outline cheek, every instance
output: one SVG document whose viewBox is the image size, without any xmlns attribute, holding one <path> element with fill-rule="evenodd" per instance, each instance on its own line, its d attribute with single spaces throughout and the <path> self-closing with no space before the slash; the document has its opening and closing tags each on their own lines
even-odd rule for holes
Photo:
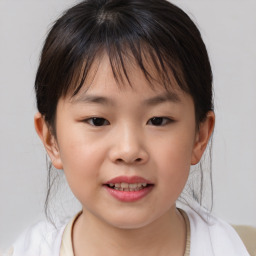
<svg viewBox="0 0 256 256">
<path fill-rule="evenodd" d="M 190 166 L 193 150 L 195 137 L 193 132 L 186 130 L 177 129 L 177 132 L 173 131 L 166 135 L 162 136 L 155 137 L 155 138 L 150 147 L 153 151 L 152 155 L 156 155 L 160 162 L 167 166 L 175 166 L 179 169 L 183 169 L 183 167 Z"/>
<path fill-rule="evenodd" d="M 99 140 L 95 140 L 94 136 L 84 130 L 83 126 L 77 124 L 72 126 L 72 125 L 64 127 L 59 131 L 58 138 L 58 142 L 60 151 L 60 155 L 63 166 L 64 171 L 75 173 L 81 175 L 85 175 L 88 173 L 87 170 L 91 170 L 90 166 L 95 164 L 95 162 L 100 162 L 100 159 L 103 157 L 101 152 L 104 150 L 99 144 L 100 142 Z"/>
<path fill-rule="evenodd" d="M 190 154 L 187 153 L 189 152 L 184 152 L 184 150 L 180 150 L 177 148 L 173 150 L 166 151 L 162 154 L 161 155 L 159 154 L 158 168 L 159 172 L 159 177 L 161 177 L 161 180 L 165 181 L 165 184 L 171 188 L 169 189 L 174 189 L 182 190 L 187 180 L 189 174 L 190 168 Z"/>
<path fill-rule="evenodd" d="M 161 200 L 165 203 L 166 202 L 170 202 L 165 207 L 171 207 L 174 202 L 178 199 L 184 188 L 188 179 L 189 174 L 190 170 L 190 165 L 188 161 L 183 161 L 187 159 L 185 159 L 179 155 L 175 154 L 176 155 L 171 155 L 174 151 L 165 152 L 171 154 L 162 155 L 161 159 L 159 159 L 163 161 L 159 165 L 158 171 L 159 169 L 158 176 L 159 188 L 161 192 L 162 198 Z"/>
<path fill-rule="evenodd" d="M 63 169 L 68 183 L 71 189 L 74 194 L 80 201 L 83 200 L 83 197 L 91 197 L 90 192 L 97 188 L 100 183 L 99 171 L 100 167 L 105 155 L 103 147 L 100 148 L 97 142 L 91 143 L 91 141 L 83 138 L 83 136 L 76 136 L 69 137 L 66 132 L 65 140 L 60 141 L 60 155 L 63 166 Z"/>
<path fill-rule="evenodd" d="M 162 139 L 158 140 L 157 145 L 155 145 L 152 155 L 156 156 L 153 158 L 157 165 L 158 175 L 161 180 L 165 186 L 169 191 L 172 194 L 178 195 L 183 189 L 187 180 L 189 174 L 193 149 L 194 136 L 191 134 L 180 132 L 182 133 L 176 133 L 176 136 L 172 136 L 166 137 L 166 136 Z"/>
</svg>

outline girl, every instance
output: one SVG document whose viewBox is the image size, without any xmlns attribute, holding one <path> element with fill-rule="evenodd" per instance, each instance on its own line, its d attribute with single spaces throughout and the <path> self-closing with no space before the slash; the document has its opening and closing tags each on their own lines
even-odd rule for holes
<svg viewBox="0 0 256 256">
<path fill-rule="evenodd" d="M 44 145 L 54 167 L 64 172 L 68 183 L 73 193 L 81 203 L 83 209 L 73 219 L 58 228 L 47 222 L 42 222 L 28 229 L 13 246 L 13 256 L 58 255 L 159 255 L 192 256 L 225 255 L 244 256 L 249 255 L 235 231 L 226 223 L 213 217 L 197 203 L 182 204 L 177 208 L 176 203 L 187 182 L 191 166 L 199 163 L 213 132 L 215 119 L 212 98 L 212 73 L 206 49 L 198 30 L 189 17 L 179 8 L 164 0 L 85 0 L 67 11 L 63 16 L 58 19 L 50 31 L 43 48 L 35 83 L 38 112 L 35 116 L 35 128 Z M 198 188 L 191 190 L 191 196 L 200 201 L 201 184 Z"/>
</svg>

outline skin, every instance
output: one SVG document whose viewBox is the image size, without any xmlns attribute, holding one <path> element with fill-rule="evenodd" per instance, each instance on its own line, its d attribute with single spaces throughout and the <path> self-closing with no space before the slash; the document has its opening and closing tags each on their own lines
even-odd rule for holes
<svg viewBox="0 0 256 256">
<path fill-rule="evenodd" d="M 56 138 L 52 134 L 40 113 L 35 115 L 35 126 L 39 136 L 42 140 L 55 168 L 64 170 L 67 180 L 72 191 L 81 203 L 83 208 L 83 212 L 75 223 L 73 231 L 73 247 L 76 256 L 83 255 L 183 255 L 186 241 L 186 229 L 184 221 L 176 207 L 175 203 L 186 183 L 191 165 L 198 163 L 206 147 L 214 126 L 214 112 L 209 112 L 204 122 L 200 124 L 198 130 L 195 121 L 194 104 L 191 96 L 180 90 L 174 82 L 168 98 L 167 92 L 160 84 L 156 84 L 154 89 L 150 88 L 149 84 L 139 69 L 135 67 L 130 69 L 132 87 L 126 83 L 120 88 L 113 77 L 108 58 L 104 57 L 99 64 L 96 74 L 73 99 L 70 95 L 60 99 L 57 106 L 56 125 Z M 143 198 L 134 202 L 122 202 L 111 196 L 103 185 L 107 181 L 118 176 L 135 176 L 143 177 L 153 183 L 153 189 Z M 100 117 L 100 126 L 95 126 L 92 117 Z M 154 117 L 161 117 L 157 126 Z"/>
</svg>

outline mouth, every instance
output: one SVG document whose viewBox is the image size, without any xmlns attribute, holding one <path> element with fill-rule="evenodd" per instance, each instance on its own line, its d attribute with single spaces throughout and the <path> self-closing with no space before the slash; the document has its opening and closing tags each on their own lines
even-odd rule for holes
<svg viewBox="0 0 256 256">
<path fill-rule="evenodd" d="M 110 194 L 112 196 L 120 201 L 127 202 L 133 202 L 141 199 L 147 196 L 152 190 L 154 186 L 155 185 L 151 182 L 141 177 L 136 176 L 130 177 L 125 176 L 121 176 L 113 179 L 103 184 L 106 189 Z"/>
<path fill-rule="evenodd" d="M 146 188 L 150 186 L 153 186 L 153 184 L 143 183 L 129 183 L 123 182 L 121 183 L 110 183 L 105 185 L 109 187 L 109 188 L 114 189 L 120 191 L 130 191 L 128 192 L 138 191 Z"/>
</svg>

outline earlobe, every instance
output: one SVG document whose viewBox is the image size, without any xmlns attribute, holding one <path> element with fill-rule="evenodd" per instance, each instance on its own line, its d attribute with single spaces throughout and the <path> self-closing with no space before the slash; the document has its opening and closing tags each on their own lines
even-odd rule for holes
<svg viewBox="0 0 256 256">
<path fill-rule="evenodd" d="M 195 142 L 192 154 L 191 163 L 191 165 L 193 165 L 197 164 L 200 160 L 207 146 L 208 142 L 209 141 L 213 131 L 215 122 L 215 115 L 213 111 L 208 111 L 206 119 L 202 122 L 200 124 L 199 129 L 197 133 Z"/>
<path fill-rule="evenodd" d="M 35 113 L 34 121 L 35 129 L 38 135 L 43 143 L 46 150 L 52 162 L 53 166 L 57 169 L 63 169 L 62 163 L 61 161 L 60 154 L 58 146 L 56 139 L 50 130 L 50 129 L 46 122 L 45 121 L 44 117 L 39 113 L 37 113 L 36 115 Z"/>
</svg>

